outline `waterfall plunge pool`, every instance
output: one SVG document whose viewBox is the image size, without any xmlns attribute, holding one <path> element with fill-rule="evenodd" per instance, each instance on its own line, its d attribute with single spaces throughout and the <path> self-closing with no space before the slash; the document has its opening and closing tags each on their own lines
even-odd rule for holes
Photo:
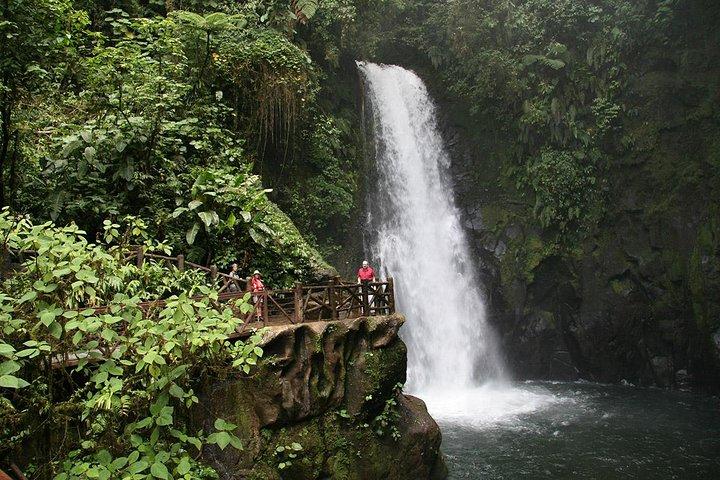
<svg viewBox="0 0 720 480">
<path fill-rule="evenodd" d="M 418 391 L 417 396 L 426 400 L 430 412 L 440 425 L 443 435 L 443 449 L 450 472 L 449 480 L 579 479 L 706 480 L 720 479 L 720 398 L 651 389 L 583 383 L 527 382 L 505 386 L 487 385 L 462 392 L 445 392 L 441 395 Z"/>
</svg>

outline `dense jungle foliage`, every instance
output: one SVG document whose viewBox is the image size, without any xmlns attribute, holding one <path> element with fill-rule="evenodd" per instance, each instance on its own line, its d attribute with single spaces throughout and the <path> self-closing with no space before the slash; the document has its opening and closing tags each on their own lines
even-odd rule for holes
<svg viewBox="0 0 720 480">
<path fill-rule="evenodd" d="M 304 158 L 315 169 L 293 187 L 298 202 L 313 201 L 315 209 L 300 217 L 302 226 L 321 227 L 346 216 L 356 185 L 351 169 L 345 168 L 337 122 L 318 107 L 319 72 L 305 49 L 293 40 L 293 31 L 316 13 L 317 2 L 127 2 L 9 1 L 4 8 L 2 30 L 2 131 L 0 149 L 0 203 L 39 220 L 51 219 L 59 224 L 73 222 L 92 236 L 99 231 L 103 220 L 133 214 L 147 221 L 151 235 L 168 243 L 175 252 L 187 252 L 190 259 L 225 266 L 237 260 L 245 271 L 259 268 L 268 273 L 273 284 L 287 284 L 293 277 L 308 276 L 325 265 L 270 199 L 257 176 L 272 168 L 265 185 L 273 187 L 273 174 L 280 178 L 291 173 L 294 158 Z M 267 166 L 270 150 L 288 161 Z M 339 202 L 320 202 L 331 187 Z"/>
<path fill-rule="evenodd" d="M 57 227 L 49 223 L 34 225 L 25 218 L 13 216 L 5 208 L 0 215 L 0 238 L 5 249 L 30 255 L 22 269 L 4 281 L 0 301 L 1 338 L 0 343 L 0 387 L 4 390 L 0 400 L 0 468 L 6 471 L 16 461 L 30 478 L 78 479 L 83 478 L 216 478 L 212 470 L 197 460 L 203 445 L 243 448 L 233 431 L 237 427 L 218 417 L 211 432 L 191 423 L 191 412 L 199 407 L 197 392 L 204 378 L 249 374 L 263 352 L 258 345 L 262 332 L 255 333 L 246 341 L 229 342 L 227 338 L 241 323 L 239 314 L 250 312 L 249 294 L 233 304 L 217 303 L 217 290 L 200 274 L 192 270 L 181 272 L 150 261 L 139 267 L 123 261 L 133 243 L 143 242 L 149 247 L 164 248 L 148 239 L 142 222 L 132 218 L 124 228 L 110 222 L 105 223 L 101 243 L 92 244 L 77 226 Z M 141 301 L 166 298 L 165 304 L 142 308 Z"/>
<path fill-rule="evenodd" d="M 217 474 L 199 459 L 205 446 L 242 449 L 233 425 L 218 417 L 210 429 L 191 419 L 198 408 L 198 390 L 205 379 L 249 375 L 261 354 L 259 332 L 245 341 L 227 342 L 251 307 L 248 299 L 219 304 L 216 290 L 202 274 L 174 269 L 149 261 L 138 267 L 124 261 L 136 245 L 170 254 L 184 253 L 189 260 L 224 267 L 237 261 L 241 274 L 261 268 L 269 286 L 279 287 L 333 273 L 313 246 L 331 226 L 340 227 L 354 201 L 357 180 L 341 136 L 343 123 L 319 104 L 322 74 L 297 32 L 315 18 L 330 52 L 333 20 L 344 13 L 329 2 L 321 13 L 315 0 L 233 2 L 12 0 L 0 4 L 0 207 L 0 355 L 0 468 L 7 472 L 15 461 L 29 478 L 217 478 Z M 310 244 L 271 198 L 276 182 L 284 189 L 285 206 L 307 231 Z M 278 181 L 304 168 L 303 178 L 287 187 Z M 160 298 L 166 303 L 149 309 L 140 302 Z"/>
<path fill-rule="evenodd" d="M 198 450 L 209 443 L 236 448 L 232 426 L 219 419 L 213 431 L 196 432 L 188 419 L 195 402 L 196 380 L 211 370 L 213 375 L 246 375 L 259 353 L 253 345 L 228 345 L 219 340 L 236 326 L 228 310 L 216 304 L 203 278 L 148 263 L 140 269 L 120 262 L 123 251 L 137 243 L 223 268 L 239 262 L 243 275 L 259 267 L 273 288 L 329 274 L 324 257 L 345 273 L 360 258 L 366 145 L 362 115 L 363 91 L 355 70 L 355 59 L 394 63 L 419 71 L 435 96 L 451 152 L 458 204 L 464 209 L 492 306 L 503 321 L 498 323 L 517 372 L 527 376 L 547 376 L 554 351 L 567 351 L 583 377 L 609 381 L 624 379 L 669 386 L 683 370 L 700 386 L 720 386 L 720 113 L 720 5 L 711 0 L 7 0 L 0 2 L 0 203 L 0 272 L 18 249 L 38 252 L 0 289 L 2 422 L 2 455 L 17 455 L 39 431 L 53 440 L 53 448 L 27 471 L 57 478 L 211 478 L 214 473 L 198 462 Z M 111 344 L 120 345 L 101 360 L 55 370 L 53 360 L 84 351 L 88 359 Z M 159 296 L 169 299 L 167 308 L 143 316 L 137 302 Z M 197 291 L 210 295 L 206 301 L 189 298 Z M 90 307 L 111 306 L 101 315 Z"/>
</svg>

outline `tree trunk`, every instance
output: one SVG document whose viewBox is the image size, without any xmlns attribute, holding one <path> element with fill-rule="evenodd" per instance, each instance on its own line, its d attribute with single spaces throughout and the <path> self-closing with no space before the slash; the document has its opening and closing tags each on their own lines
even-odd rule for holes
<svg viewBox="0 0 720 480">
<path fill-rule="evenodd" d="M 17 170 L 19 141 L 19 133 L 16 129 L 12 134 L 13 140 L 13 152 L 10 158 L 9 173 L 7 195 L 7 199 L 8 205 L 13 205 L 16 197 L 17 181 Z"/>
<path fill-rule="evenodd" d="M 0 120 L 1 124 L 0 135 L 0 207 L 6 206 L 5 191 L 5 181 L 4 174 L 8 153 L 10 137 L 11 103 L 14 97 L 9 93 L 13 91 L 11 83 L 11 75 L 7 66 L 2 75 L 4 87 L 0 104 Z M 4 1 L 2 14 L 4 18 L 9 18 L 10 9 L 9 4 L 9 0 Z M 4 51 L 8 47 L 4 39 L 0 45 L 0 51 Z"/>
<path fill-rule="evenodd" d="M 11 114 L 10 99 L 7 90 L 3 95 L 3 99 L 1 107 L 2 126 L 0 133 L 0 207 L 6 206 L 5 189 L 5 178 L 4 174 L 6 166 L 10 140 L 10 124 Z"/>
</svg>

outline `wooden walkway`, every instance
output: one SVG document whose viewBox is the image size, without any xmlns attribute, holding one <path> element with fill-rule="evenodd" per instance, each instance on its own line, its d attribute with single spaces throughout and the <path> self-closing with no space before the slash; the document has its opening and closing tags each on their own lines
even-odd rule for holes
<svg viewBox="0 0 720 480">
<path fill-rule="evenodd" d="M 246 326 L 244 330 L 265 325 L 273 325 L 294 324 L 321 320 L 328 321 L 351 319 L 363 316 L 386 315 L 395 313 L 394 285 L 392 278 L 381 282 L 365 282 L 361 284 L 342 281 L 339 276 L 324 284 L 305 285 L 298 283 L 291 289 L 268 290 L 251 294 L 251 301 L 254 306 L 253 310 L 244 314 L 236 310 L 236 316 L 243 319 Z M 185 261 L 184 255 L 170 256 L 146 252 L 144 247 L 136 247 L 124 256 L 123 260 L 128 263 L 133 262 L 140 268 L 146 261 L 163 263 L 168 267 L 183 271 L 189 268 L 203 272 L 209 277 L 210 284 L 216 286 L 219 294 L 218 302 L 222 304 L 242 298 L 250 292 L 249 280 L 239 279 L 219 272 L 215 265 L 208 267 Z M 146 312 L 158 308 L 164 308 L 166 301 L 160 299 L 141 302 L 139 306 Z M 23 262 L 27 256 L 34 256 L 36 252 L 14 252 Z M 108 308 L 95 306 L 96 313 L 101 313 Z"/>
<path fill-rule="evenodd" d="M 394 285 L 392 278 L 381 282 L 365 282 L 361 284 L 346 282 L 337 277 L 324 284 L 305 285 L 298 283 L 291 289 L 267 290 L 255 293 L 249 292 L 249 282 L 220 273 L 214 266 L 207 267 L 184 261 L 182 254 L 176 257 L 147 253 L 140 248 L 134 253 L 126 255 L 124 260 L 142 266 L 145 261 L 164 262 L 170 268 L 176 268 L 181 271 L 190 268 L 205 272 L 210 278 L 210 283 L 218 287 L 217 307 L 229 306 L 244 323 L 227 339 L 231 340 L 246 338 L 259 328 L 314 322 L 346 320 L 367 316 L 387 315 L 395 313 Z M 69 353 L 53 359 L 52 364 L 53 368 L 73 366 L 88 356 L 89 352 L 79 353 Z M 147 315 L 165 307 L 167 303 L 164 299 L 139 302 L 138 307 Z M 248 295 L 254 308 L 245 314 L 233 302 L 244 297 Z M 109 344 L 96 350 L 100 358 L 107 358 L 117 346 Z M 109 311 L 109 306 L 92 307 L 97 315 Z M 24 252 L 31 255 L 35 252 Z M 126 327 L 122 323 L 121 330 Z"/>
<path fill-rule="evenodd" d="M 394 288 L 392 277 L 383 282 L 374 282 L 361 284 L 345 282 L 337 277 L 330 282 L 320 285 L 304 285 L 296 283 L 294 289 L 269 290 L 252 294 L 252 300 L 256 310 L 247 314 L 244 320 L 249 323 L 277 324 L 299 323 L 318 320 L 337 320 L 355 318 L 361 316 L 384 315 L 395 313 Z M 240 298 L 250 291 L 249 282 L 219 272 L 216 266 L 207 267 L 185 261 L 183 254 L 175 257 L 144 252 L 143 247 L 137 247 L 135 252 L 125 257 L 125 261 L 134 261 L 139 268 L 147 260 L 162 262 L 181 271 L 190 268 L 205 272 L 209 276 L 211 284 L 218 285 L 219 301 L 225 301 Z"/>
</svg>

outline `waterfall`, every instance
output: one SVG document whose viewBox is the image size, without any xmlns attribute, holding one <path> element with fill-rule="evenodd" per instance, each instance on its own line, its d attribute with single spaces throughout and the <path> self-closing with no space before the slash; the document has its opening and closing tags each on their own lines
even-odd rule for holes
<svg viewBox="0 0 720 480">
<path fill-rule="evenodd" d="M 431 394 L 468 389 L 492 380 L 504 380 L 504 369 L 496 337 L 487 321 L 485 304 L 458 210 L 449 176 L 449 157 L 437 126 L 436 109 L 422 80 L 414 73 L 397 66 L 357 62 L 365 81 L 367 100 L 371 116 L 375 150 L 374 173 L 368 177 L 368 247 L 382 274 L 395 279 L 397 308 L 408 318 L 401 334 L 408 346 L 408 391 Z"/>
</svg>

